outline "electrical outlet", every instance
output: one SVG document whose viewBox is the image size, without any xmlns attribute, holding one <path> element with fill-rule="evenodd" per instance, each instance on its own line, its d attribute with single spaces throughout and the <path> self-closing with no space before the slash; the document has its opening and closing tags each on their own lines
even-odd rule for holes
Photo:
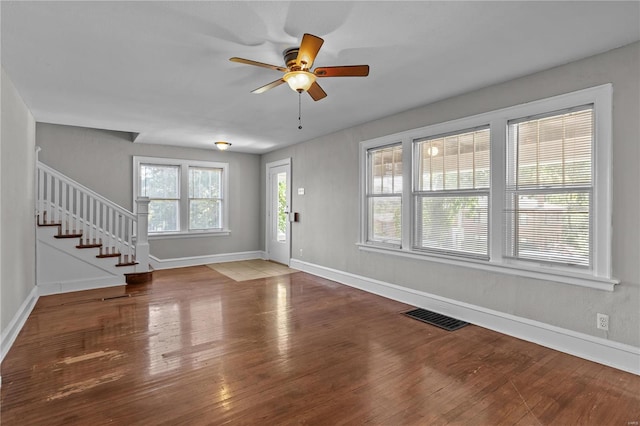
<svg viewBox="0 0 640 426">
<path fill-rule="evenodd" d="M 597 328 L 600 329 L 605 330 L 609 330 L 609 316 L 605 314 L 597 313 Z"/>
</svg>

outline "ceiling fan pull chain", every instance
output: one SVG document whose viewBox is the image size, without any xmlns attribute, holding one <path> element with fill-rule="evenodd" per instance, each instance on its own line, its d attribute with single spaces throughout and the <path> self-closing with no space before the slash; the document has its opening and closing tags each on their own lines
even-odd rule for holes
<svg viewBox="0 0 640 426">
<path fill-rule="evenodd" d="M 302 92 L 300 90 L 299 95 L 299 115 L 298 120 L 299 118 L 299 124 L 298 129 L 300 130 L 302 129 L 301 116 L 301 94 Z"/>
</svg>

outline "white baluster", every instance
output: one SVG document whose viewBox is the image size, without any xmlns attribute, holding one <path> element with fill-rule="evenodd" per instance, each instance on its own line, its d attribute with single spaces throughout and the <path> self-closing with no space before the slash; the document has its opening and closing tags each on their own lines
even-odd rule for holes
<svg viewBox="0 0 640 426">
<path fill-rule="evenodd" d="M 78 231 L 76 232 L 81 232 L 82 228 L 80 220 L 80 193 L 79 189 L 73 187 L 74 203 L 74 213 L 75 211 L 74 220 L 75 225 L 74 228 Z"/>
<path fill-rule="evenodd" d="M 127 221 L 127 234 L 128 254 L 130 259 L 134 258 L 133 257 L 133 240 L 132 236 L 133 232 L 133 220 L 129 218 Z"/>
<path fill-rule="evenodd" d="M 61 210 L 63 226 L 63 233 L 68 233 L 69 229 L 68 215 L 67 202 L 67 186 L 64 181 L 60 180 L 61 186 L 62 187 L 61 192 Z"/>
<path fill-rule="evenodd" d="M 45 209 L 44 198 L 44 184 L 45 186 L 44 177 L 44 173 L 42 169 L 38 168 L 38 207 L 39 223 L 44 223 L 44 213 Z"/>
<path fill-rule="evenodd" d="M 108 222 L 107 207 L 105 204 L 101 203 L 102 209 L 102 232 L 104 240 L 104 247 L 108 248 L 110 245 L 110 240 L 108 230 Z"/>
<path fill-rule="evenodd" d="M 113 228 L 113 218 L 114 212 L 112 208 L 108 207 L 108 227 L 109 243 L 110 241 L 109 247 L 115 247 L 115 241 L 113 241 L 113 235 L 114 237 Z"/>
<path fill-rule="evenodd" d="M 55 205 L 54 184 L 54 179 L 52 175 L 48 173 L 48 192 L 47 196 L 48 204 L 48 217 L 50 222 L 55 222 L 55 211 L 54 207 Z"/>
<path fill-rule="evenodd" d="M 121 247 L 120 228 L 120 213 L 114 210 L 114 229 L 115 243 L 118 252 L 122 253 Z"/>
<path fill-rule="evenodd" d="M 90 231 L 89 233 L 89 228 L 88 224 L 91 222 L 89 222 L 88 207 L 87 201 L 88 197 L 88 194 L 84 193 L 82 195 L 81 193 L 82 203 L 82 225 L 83 223 L 82 231 L 84 236 L 85 242 L 86 244 L 86 240 L 89 238 Z"/>
</svg>

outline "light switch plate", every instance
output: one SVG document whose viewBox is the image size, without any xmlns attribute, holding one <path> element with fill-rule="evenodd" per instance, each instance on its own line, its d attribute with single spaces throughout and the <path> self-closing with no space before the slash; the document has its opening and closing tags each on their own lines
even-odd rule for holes
<svg viewBox="0 0 640 426">
<path fill-rule="evenodd" d="M 298 188 L 298 195 L 304 195 L 305 191 L 305 189 L 303 188 Z"/>
</svg>

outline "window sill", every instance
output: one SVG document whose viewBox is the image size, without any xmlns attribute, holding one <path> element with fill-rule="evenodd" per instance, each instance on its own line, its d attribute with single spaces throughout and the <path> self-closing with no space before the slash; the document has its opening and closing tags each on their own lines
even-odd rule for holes
<svg viewBox="0 0 640 426">
<path fill-rule="evenodd" d="M 408 258 L 419 259 L 452 265 L 508 274 L 549 281 L 608 291 L 613 291 L 619 280 L 598 277 L 588 274 L 583 274 L 547 268 L 539 268 L 518 266 L 509 264 L 469 259 L 462 259 L 449 256 L 439 256 L 431 254 L 425 254 L 405 249 L 377 246 L 361 243 L 357 243 L 358 248 L 364 251 L 394 255 Z"/>
<path fill-rule="evenodd" d="M 150 234 L 148 236 L 148 240 L 174 239 L 193 238 L 210 237 L 227 236 L 231 234 L 231 230 L 220 230 L 218 231 L 201 231 L 179 232 L 173 232 Z"/>
</svg>

